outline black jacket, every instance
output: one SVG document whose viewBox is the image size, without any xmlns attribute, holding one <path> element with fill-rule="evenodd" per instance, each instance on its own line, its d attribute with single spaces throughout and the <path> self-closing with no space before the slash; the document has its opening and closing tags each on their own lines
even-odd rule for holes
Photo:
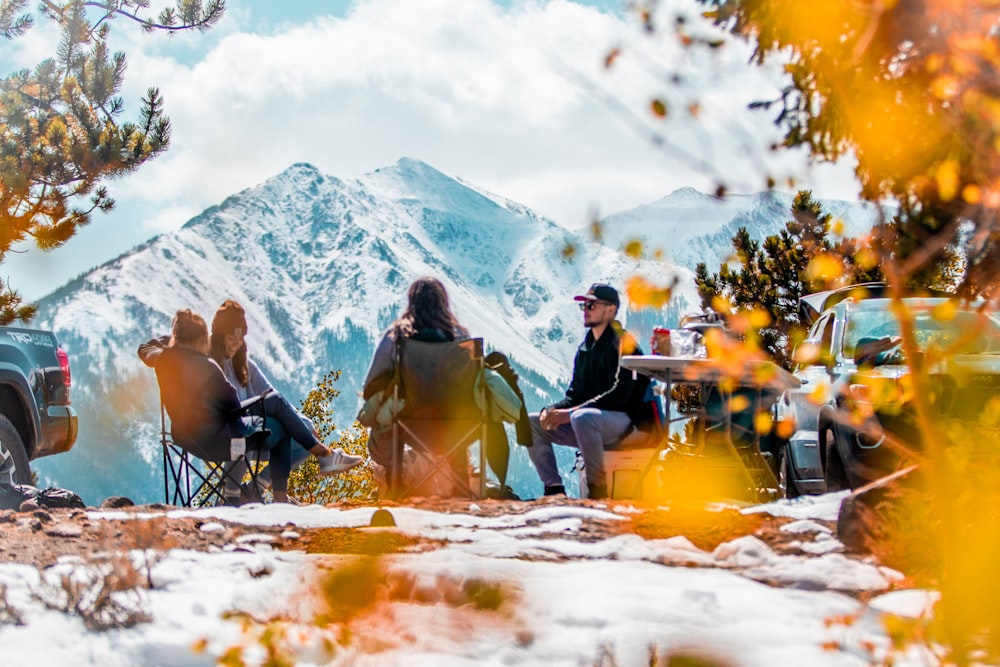
<svg viewBox="0 0 1000 667">
<path fill-rule="evenodd" d="M 573 375 L 565 397 L 550 407 L 558 409 L 574 407 L 587 403 L 587 407 L 627 413 L 636 427 L 645 429 L 652 419 L 653 415 L 650 405 L 644 400 L 650 379 L 640 374 L 634 380 L 632 371 L 620 368 L 620 345 L 626 333 L 618 334 L 623 329 L 615 322 L 606 328 L 599 339 L 595 340 L 592 331 L 588 331 L 575 356 Z M 643 354 L 636 344 L 628 354 Z"/>
<path fill-rule="evenodd" d="M 228 460 L 231 434 L 238 431 L 238 415 L 241 405 L 236 391 L 226 379 L 216 361 L 196 350 L 178 346 L 168 346 L 169 337 L 162 337 L 140 345 L 137 352 L 143 363 L 155 370 L 163 404 L 170 419 L 171 433 L 175 442 L 202 459 L 216 461 Z"/>
</svg>

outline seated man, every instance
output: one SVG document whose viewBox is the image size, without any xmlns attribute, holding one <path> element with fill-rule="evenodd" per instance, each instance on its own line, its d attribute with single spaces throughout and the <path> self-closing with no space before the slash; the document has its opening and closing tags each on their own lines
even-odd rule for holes
<svg viewBox="0 0 1000 667">
<path fill-rule="evenodd" d="M 623 343 L 626 347 L 625 354 L 642 354 L 632 337 L 624 331 L 616 318 L 620 304 L 618 292 L 608 284 L 593 284 L 586 294 L 575 297 L 583 310 L 584 326 L 589 329 L 576 354 L 572 379 L 563 399 L 537 413 L 530 414 L 533 444 L 528 453 L 544 485 L 544 495 L 564 494 L 565 490 L 556 463 L 553 444 L 578 447 L 583 455 L 590 498 L 607 498 L 607 486 L 604 458 L 604 447 L 622 438 L 634 425 L 646 428 L 653 416 L 644 400 L 649 379 L 641 375 L 634 379 L 632 373 L 621 369 L 620 365 Z"/>
<path fill-rule="evenodd" d="M 143 363 L 155 369 L 163 403 L 171 422 L 171 430 L 176 442 L 196 456 L 208 461 L 219 462 L 229 460 L 230 439 L 247 435 L 251 427 L 249 420 L 238 416 L 241 405 L 236 389 L 227 381 L 219 365 L 210 357 L 208 328 L 203 318 L 189 309 L 176 311 L 171 336 L 151 340 L 139 346 L 138 354 Z M 274 420 L 274 427 L 264 446 L 269 450 L 275 502 L 287 502 L 287 481 L 291 463 L 291 442 L 287 433 L 294 431 L 295 421 L 287 410 L 267 417 Z M 344 471 L 329 449 L 318 441 L 312 441 L 308 451 L 319 459 L 321 474 L 328 475 Z"/>
</svg>

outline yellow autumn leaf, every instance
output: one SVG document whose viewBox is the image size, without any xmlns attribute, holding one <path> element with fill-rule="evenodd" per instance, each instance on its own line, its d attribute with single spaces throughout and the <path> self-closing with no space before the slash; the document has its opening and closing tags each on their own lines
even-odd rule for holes
<svg viewBox="0 0 1000 667">
<path fill-rule="evenodd" d="M 670 286 L 657 286 L 640 276 L 632 276 L 625 280 L 625 291 L 632 306 L 636 308 L 650 307 L 655 308 L 661 308 L 669 302 L 672 290 Z"/>
<path fill-rule="evenodd" d="M 725 296 L 717 295 L 712 298 L 712 309 L 717 313 L 729 313 L 732 309 L 731 304 Z"/>
<path fill-rule="evenodd" d="M 949 74 L 945 74 L 937 77 L 932 81 L 930 90 L 933 95 L 939 99 L 944 100 L 951 100 L 957 95 L 960 89 L 960 83 L 957 78 Z"/>
<path fill-rule="evenodd" d="M 667 114 L 667 106 L 662 100 L 658 99 L 653 99 L 650 104 L 650 108 L 652 113 L 659 118 L 666 118 Z"/>
<path fill-rule="evenodd" d="M 759 411 L 755 414 L 754 423 L 756 434 L 765 435 L 771 432 L 772 426 L 772 420 L 769 412 L 765 411 Z"/>
<path fill-rule="evenodd" d="M 955 319 L 957 315 L 958 307 L 956 303 L 952 300 L 947 300 L 935 306 L 931 309 L 931 315 L 937 322 L 949 322 Z"/>
<path fill-rule="evenodd" d="M 862 247 L 854 254 L 854 262 L 860 269 L 869 270 L 873 268 L 878 264 L 879 258 L 877 254 L 869 247 Z"/>
<path fill-rule="evenodd" d="M 729 399 L 729 410 L 734 413 L 743 411 L 750 407 L 750 399 L 745 396 L 737 395 Z"/>
<path fill-rule="evenodd" d="M 821 405 L 826 402 L 826 399 L 829 393 L 830 386 L 828 381 L 820 380 L 816 384 L 808 394 L 807 399 L 815 405 Z"/>
<path fill-rule="evenodd" d="M 971 205 L 979 204 L 982 200 L 982 190 L 977 184 L 967 184 L 962 191 L 962 197 L 965 202 Z"/>
<path fill-rule="evenodd" d="M 755 308 L 750 312 L 749 319 L 750 328 L 759 329 L 770 325 L 772 320 L 770 313 L 766 310 L 762 308 Z"/>
<path fill-rule="evenodd" d="M 603 225 L 600 220 L 596 220 L 591 223 L 590 228 L 591 235 L 593 240 L 598 243 L 602 242 L 603 236 Z"/>
<path fill-rule="evenodd" d="M 837 257 L 828 253 L 821 253 L 812 258 L 808 264 L 806 272 L 809 279 L 816 281 L 831 281 L 841 277 L 844 273 L 844 266 L 841 260 Z"/>
<path fill-rule="evenodd" d="M 934 177 L 937 184 L 939 195 L 943 201 L 951 201 L 958 194 L 959 184 L 959 164 L 954 160 L 946 160 L 939 164 L 935 170 Z"/>
<path fill-rule="evenodd" d="M 623 251 L 628 257 L 635 259 L 641 259 L 643 252 L 643 245 L 641 241 L 637 240 L 632 240 L 625 244 Z"/>
</svg>

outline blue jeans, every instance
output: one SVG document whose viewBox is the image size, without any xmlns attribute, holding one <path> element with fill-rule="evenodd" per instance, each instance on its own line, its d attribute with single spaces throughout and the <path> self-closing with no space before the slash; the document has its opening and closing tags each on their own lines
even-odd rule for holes
<svg viewBox="0 0 1000 667">
<path fill-rule="evenodd" d="M 604 447 L 618 441 L 628 430 L 632 422 L 626 413 L 589 408 L 583 408 L 573 411 L 569 422 L 551 430 L 542 429 L 537 412 L 529 415 L 534 445 L 528 449 L 529 455 L 543 484 L 547 486 L 563 485 L 556 463 L 553 444 L 577 447 L 583 455 L 588 484 L 606 485 L 606 475 L 604 463 Z"/>
<path fill-rule="evenodd" d="M 266 426 L 270 434 L 263 444 L 269 452 L 269 464 L 260 477 L 270 481 L 274 491 L 287 492 L 288 477 L 291 470 L 309 456 L 308 450 L 317 444 L 311 421 L 299 412 L 279 392 L 273 392 L 264 399 L 263 405 L 266 416 Z M 249 435 L 260 428 L 260 416 L 250 416 L 242 418 L 244 435 Z M 232 494 L 232 484 L 227 478 L 227 492 Z M 236 477 L 234 467 L 234 474 L 229 477 Z"/>
</svg>

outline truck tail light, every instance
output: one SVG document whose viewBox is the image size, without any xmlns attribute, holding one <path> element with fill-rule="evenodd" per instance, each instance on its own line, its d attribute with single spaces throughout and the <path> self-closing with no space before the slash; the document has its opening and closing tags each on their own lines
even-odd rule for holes
<svg viewBox="0 0 1000 667">
<path fill-rule="evenodd" d="M 65 350 L 61 347 L 56 349 L 56 354 L 63 380 L 63 384 L 68 389 L 71 385 L 71 373 L 69 359 Z"/>
</svg>

